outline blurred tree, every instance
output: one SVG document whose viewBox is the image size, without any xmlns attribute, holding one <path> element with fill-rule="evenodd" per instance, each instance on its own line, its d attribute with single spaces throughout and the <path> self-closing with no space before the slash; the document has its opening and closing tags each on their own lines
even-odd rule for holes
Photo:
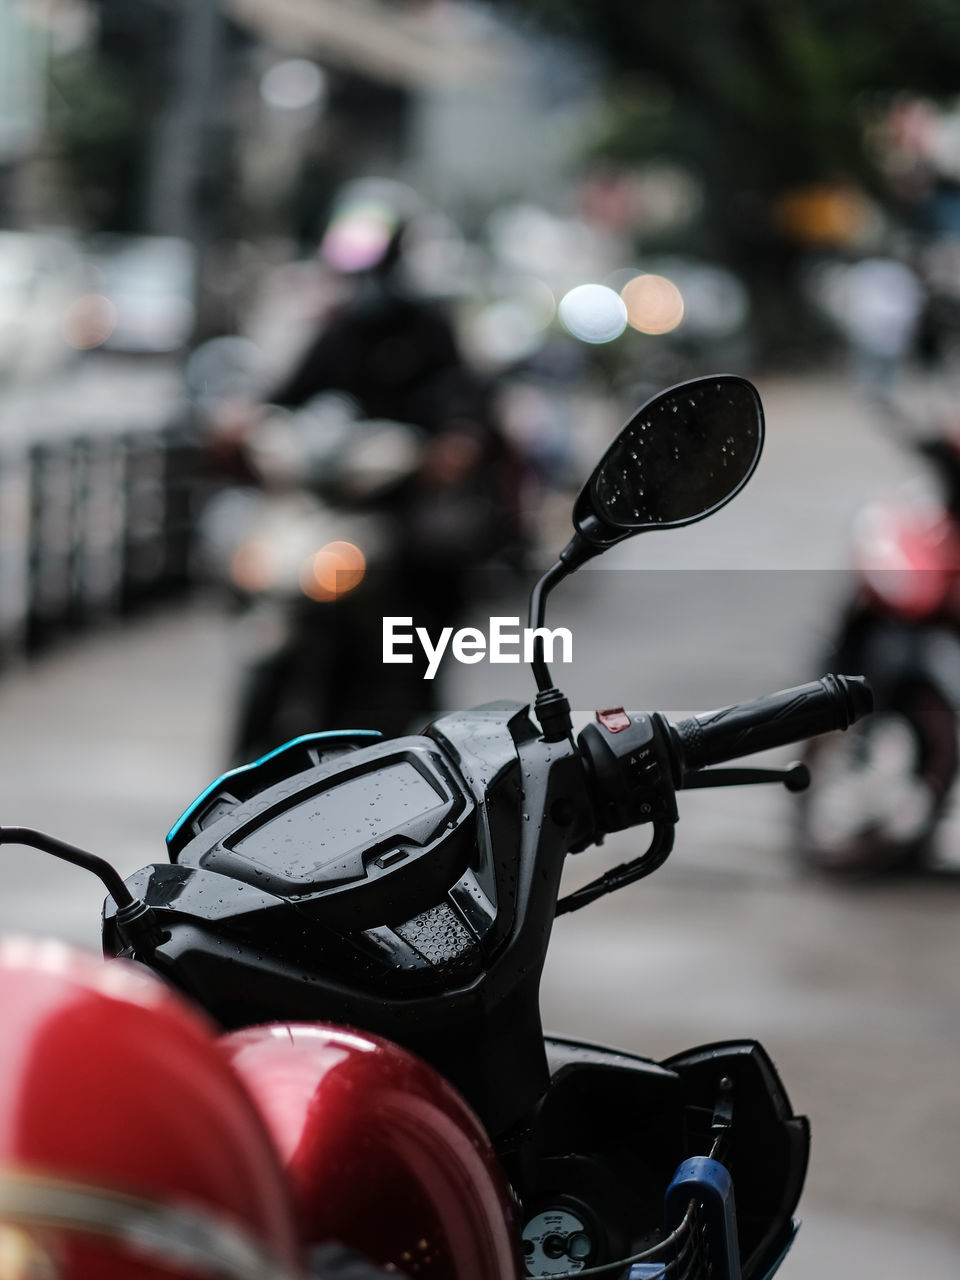
<svg viewBox="0 0 960 1280">
<path fill-rule="evenodd" d="M 87 228 L 126 231 L 137 225 L 140 212 L 140 171 L 142 163 L 142 139 L 146 121 L 134 79 L 123 67 L 83 50 L 56 58 L 51 62 L 48 129 L 66 181 L 72 218 Z"/>
<path fill-rule="evenodd" d="M 822 198 L 829 184 L 842 192 L 861 188 L 890 203 L 865 140 L 865 118 L 873 102 L 901 91 L 956 96 L 960 58 L 960 3 L 956 0 L 753 0 L 673 0 L 669 5 L 615 0 L 503 0 L 519 12 L 536 15 L 602 50 L 611 71 L 610 109 L 604 131 L 595 141 L 595 153 L 631 164 L 656 155 L 682 160 L 703 180 L 706 198 L 699 228 L 700 247 L 727 259 L 773 299 L 787 286 L 807 223 L 814 243 L 832 227 L 843 232 L 844 207 L 827 208 Z"/>
<path fill-rule="evenodd" d="M 170 69 L 175 30 L 169 7 L 160 0 L 97 0 L 97 39 L 93 45 L 52 59 L 50 66 L 49 126 L 52 142 L 68 181 L 72 215 L 91 230 L 133 231 L 143 224 L 146 183 L 151 159 L 153 122 L 164 100 Z"/>
</svg>

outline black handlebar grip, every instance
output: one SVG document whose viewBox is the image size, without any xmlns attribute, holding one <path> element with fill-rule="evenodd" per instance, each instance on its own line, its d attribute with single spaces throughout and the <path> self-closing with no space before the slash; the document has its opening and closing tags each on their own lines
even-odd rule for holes
<svg viewBox="0 0 960 1280">
<path fill-rule="evenodd" d="M 681 774 L 818 735 L 831 730 L 845 729 L 873 709 L 873 695 L 864 677 L 832 675 L 743 704 L 738 704 L 684 720 L 670 726 L 672 743 L 678 754 Z"/>
</svg>

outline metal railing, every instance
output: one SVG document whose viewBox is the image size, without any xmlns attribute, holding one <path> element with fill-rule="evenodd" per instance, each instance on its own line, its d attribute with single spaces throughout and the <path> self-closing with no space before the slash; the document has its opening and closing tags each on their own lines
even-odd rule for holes
<svg viewBox="0 0 960 1280">
<path fill-rule="evenodd" d="M 89 430 L 0 450 L 0 661 L 31 653 L 94 622 L 127 614 L 142 604 L 184 591 L 191 582 L 194 532 L 202 483 L 201 448 L 188 416 L 156 428 L 97 434 Z"/>
</svg>

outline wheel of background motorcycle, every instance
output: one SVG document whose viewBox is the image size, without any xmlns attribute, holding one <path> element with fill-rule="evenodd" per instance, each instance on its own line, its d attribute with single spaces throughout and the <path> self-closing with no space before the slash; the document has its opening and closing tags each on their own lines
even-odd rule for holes
<svg viewBox="0 0 960 1280">
<path fill-rule="evenodd" d="M 811 787 L 798 796 L 795 851 L 800 863 L 819 872 L 842 877 L 860 877 L 900 871 L 921 870 L 929 861 L 933 848 L 934 838 L 946 810 L 960 764 L 958 753 L 958 727 L 955 712 L 938 691 L 926 685 L 913 685 L 899 690 L 889 701 L 886 710 L 903 718 L 913 731 L 917 746 L 915 773 L 929 787 L 932 799 L 930 811 L 920 832 L 908 840 L 890 840 L 880 831 L 868 828 L 839 843 L 829 846 L 816 839 L 811 830 L 812 805 L 816 802 L 818 777 L 823 771 L 833 734 L 811 740 L 802 756 L 811 771 Z M 851 734 L 869 734 L 885 711 L 879 707 L 874 718 L 868 719 L 847 731 Z"/>
</svg>

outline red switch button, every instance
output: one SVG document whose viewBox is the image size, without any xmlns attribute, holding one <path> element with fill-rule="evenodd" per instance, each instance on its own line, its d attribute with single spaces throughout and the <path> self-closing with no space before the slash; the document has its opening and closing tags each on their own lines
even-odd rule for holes
<svg viewBox="0 0 960 1280">
<path fill-rule="evenodd" d="M 618 733 L 630 727 L 631 722 L 623 707 L 615 707 L 596 711 L 596 720 L 611 733 Z"/>
</svg>

